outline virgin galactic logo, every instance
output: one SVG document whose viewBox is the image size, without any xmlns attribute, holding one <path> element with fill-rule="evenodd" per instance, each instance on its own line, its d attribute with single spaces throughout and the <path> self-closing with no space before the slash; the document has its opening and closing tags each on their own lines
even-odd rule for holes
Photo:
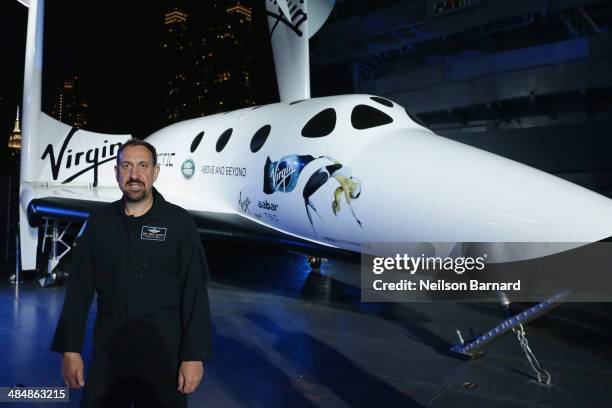
<svg viewBox="0 0 612 408">
<path fill-rule="evenodd" d="M 69 183 L 78 177 L 91 171 L 93 172 L 93 187 L 97 186 L 98 182 L 98 167 L 103 164 L 116 158 L 116 153 L 122 144 L 121 142 L 108 144 L 108 140 L 104 140 L 104 145 L 83 151 L 74 151 L 68 148 L 71 140 L 78 129 L 72 128 L 64 140 L 57 157 L 52 144 L 48 144 L 41 157 L 41 161 L 49 157 L 53 180 L 55 181 L 59 178 L 60 174 L 70 169 L 74 166 L 76 168 L 85 164 L 91 164 L 68 177 L 61 182 L 63 184 Z"/>
</svg>

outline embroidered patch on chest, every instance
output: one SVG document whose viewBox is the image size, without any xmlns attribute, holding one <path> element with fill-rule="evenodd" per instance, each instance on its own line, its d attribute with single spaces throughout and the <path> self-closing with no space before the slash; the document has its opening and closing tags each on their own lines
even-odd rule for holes
<svg viewBox="0 0 612 408">
<path fill-rule="evenodd" d="M 141 233 L 141 239 L 145 240 L 149 240 L 164 241 L 166 237 L 167 228 L 148 226 L 143 226 Z"/>
</svg>

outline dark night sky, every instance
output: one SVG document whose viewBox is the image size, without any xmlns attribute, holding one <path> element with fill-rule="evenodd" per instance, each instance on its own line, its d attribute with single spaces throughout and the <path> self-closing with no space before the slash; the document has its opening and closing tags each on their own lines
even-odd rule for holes
<svg viewBox="0 0 612 408">
<path fill-rule="evenodd" d="M 0 124 L 0 152 L 5 153 L 8 133 L 12 128 L 16 105 L 21 103 L 22 84 L 25 44 L 27 9 L 16 1 L 4 1 L 0 9 Z"/>
<path fill-rule="evenodd" d="M 111 133 L 130 133 L 139 137 L 144 137 L 158 129 L 161 105 L 160 47 L 164 2 L 158 1 L 76 0 L 46 1 L 43 103 L 45 99 L 45 92 L 53 88 L 54 83 L 73 73 L 80 74 L 89 106 L 87 130 Z M 3 145 L 13 120 L 15 105 L 21 102 L 27 9 L 15 0 L 5 0 L 0 8 L 0 52 L 2 63 L 0 83 L 0 103 L 4 109 L 0 114 Z M 277 98 L 272 59 L 262 2 L 255 0 L 254 19 L 257 48 L 253 62 L 257 104 L 273 102 Z"/>
</svg>

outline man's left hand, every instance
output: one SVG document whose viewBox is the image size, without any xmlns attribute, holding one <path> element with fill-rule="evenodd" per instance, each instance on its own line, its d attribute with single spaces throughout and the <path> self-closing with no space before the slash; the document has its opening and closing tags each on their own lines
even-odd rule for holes
<svg viewBox="0 0 612 408">
<path fill-rule="evenodd" d="M 203 370 L 203 363 L 200 361 L 182 361 L 179 370 L 178 382 L 178 386 L 177 390 L 182 393 L 188 394 L 194 391 L 199 385 L 204 373 Z"/>
</svg>

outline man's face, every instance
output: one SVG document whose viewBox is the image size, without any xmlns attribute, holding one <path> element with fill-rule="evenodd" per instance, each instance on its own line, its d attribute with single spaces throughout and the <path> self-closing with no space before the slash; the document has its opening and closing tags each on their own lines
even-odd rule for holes
<svg viewBox="0 0 612 408">
<path fill-rule="evenodd" d="M 157 178 L 160 169 L 158 165 L 154 166 L 151 151 L 143 146 L 129 146 L 122 151 L 120 158 L 119 165 L 115 166 L 116 176 L 119 187 L 123 193 L 125 199 L 129 201 L 136 202 L 140 201 L 151 195 L 153 184 Z"/>
</svg>

